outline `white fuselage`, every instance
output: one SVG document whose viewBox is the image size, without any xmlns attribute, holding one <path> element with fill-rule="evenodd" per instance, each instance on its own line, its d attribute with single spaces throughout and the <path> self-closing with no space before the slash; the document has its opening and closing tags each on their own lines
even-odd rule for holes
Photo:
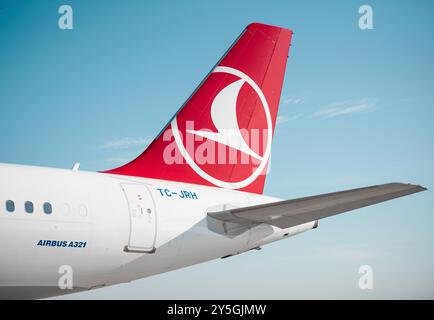
<svg viewBox="0 0 434 320">
<path fill-rule="evenodd" d="M 245 229 L 228 231 L 227 227 L 207 216 L 207 212 L 272 202 L 279 199 L 250 193 L 176 182 L 79 171 L 1 164 L 0 172 L 0 298 L 40 298 L 126 282 L 210 260 L 243 252 L 282 238 L 314 228 L 314 222 L 286 229 L 280 229 L 266 224 L 255 225 Z M 73 290 L 63 290 L 59 288 L 59 280 L 62 275 L 62 266 L 69 266 L 73 272 Z M 133 222 L 135 211 L 140 204 L 134 203 L 136 194 L 126 194 L 131 190 L 146 190 L 147 198 L 137 197 L 145 204 L 140 209 L 144 219 Z M 154 250 L 134 250 L 134 243 L 151 242 Z M 25 211 L 25 202 L 32 202 L 34 210 L 31 214 Z M 141 228 L 142 221 L 154 225 L 155 230 Z M 51 205 L 52 213 L 44 213 L 44 202 Z M 14 211 L 8 210 L 6 201 L 14 201 Z M 150 237 L 141 237 L 149 230 Z"/>
</svg>

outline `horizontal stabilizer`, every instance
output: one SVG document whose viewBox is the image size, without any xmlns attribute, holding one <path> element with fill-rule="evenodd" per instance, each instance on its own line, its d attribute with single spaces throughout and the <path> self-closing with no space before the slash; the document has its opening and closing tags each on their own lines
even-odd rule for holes
<svg viewBox="0 0 434 320">
<path fill-rule="evenodd" d="M 385 184 L 350 190 L 302 198 L 275 202 L 253 206 L 217 212 L 209 212 L 208 215 L 213 218 L 222 221 L 242 224 L 263 223 L 273 225 L 283 229 L 324 218 L 348 211 L 379 203 L 385 201 L 419 192 L 427 189 L 417 185 L 398 183 Z"/>
</svg>

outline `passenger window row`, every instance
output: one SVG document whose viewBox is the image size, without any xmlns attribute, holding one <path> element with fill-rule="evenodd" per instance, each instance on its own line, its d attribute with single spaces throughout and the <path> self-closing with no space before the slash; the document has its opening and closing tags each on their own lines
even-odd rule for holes
<svg viewBox="0 0 434 320">
<path fill-rule="evenodd" d="M 29 201 L 26 201 L 24 204 L 24 208 L 26 213 L 32 214 L 34 211 L 34 206 L 33 202 Z M 7 200 L 6 203 L 6 210 L 11 213 L 14 212 L 15 212 L 15 202 L 11 200 Z M 43 205 L 43 209 L 44 213 L 48 215 L 52 213 L 53 211 L 51 203 L 47 202 L 44 202 Z"/>
</svg>

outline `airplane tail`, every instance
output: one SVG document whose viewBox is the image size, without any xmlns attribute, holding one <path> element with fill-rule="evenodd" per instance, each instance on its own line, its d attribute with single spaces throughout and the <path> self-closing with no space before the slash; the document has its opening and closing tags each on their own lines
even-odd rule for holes
<svg viewBox="0 0 434 320">
<path fill-rule="evenodd" d="M 271 152 L 271 146 L 286 65 L 292 34 L 292 30 L 256 23 L 248 26 L 161 132 L 141 155 L 129 163 L 103 173 L 161 179 L 233 189 L 262 194 Z"/>
</svg>

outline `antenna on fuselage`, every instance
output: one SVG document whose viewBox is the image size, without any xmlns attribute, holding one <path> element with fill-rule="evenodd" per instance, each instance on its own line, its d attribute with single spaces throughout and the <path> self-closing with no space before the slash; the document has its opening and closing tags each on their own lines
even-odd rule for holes
<svg viewBox="0 0 434 320">
<path fill-rule="evenodd" d="M 72 171 L 78 171 L 80 166 L 80 163 L 76 162 L 76 164 L 75 162 L 72 168 Z"/>
</svg>

